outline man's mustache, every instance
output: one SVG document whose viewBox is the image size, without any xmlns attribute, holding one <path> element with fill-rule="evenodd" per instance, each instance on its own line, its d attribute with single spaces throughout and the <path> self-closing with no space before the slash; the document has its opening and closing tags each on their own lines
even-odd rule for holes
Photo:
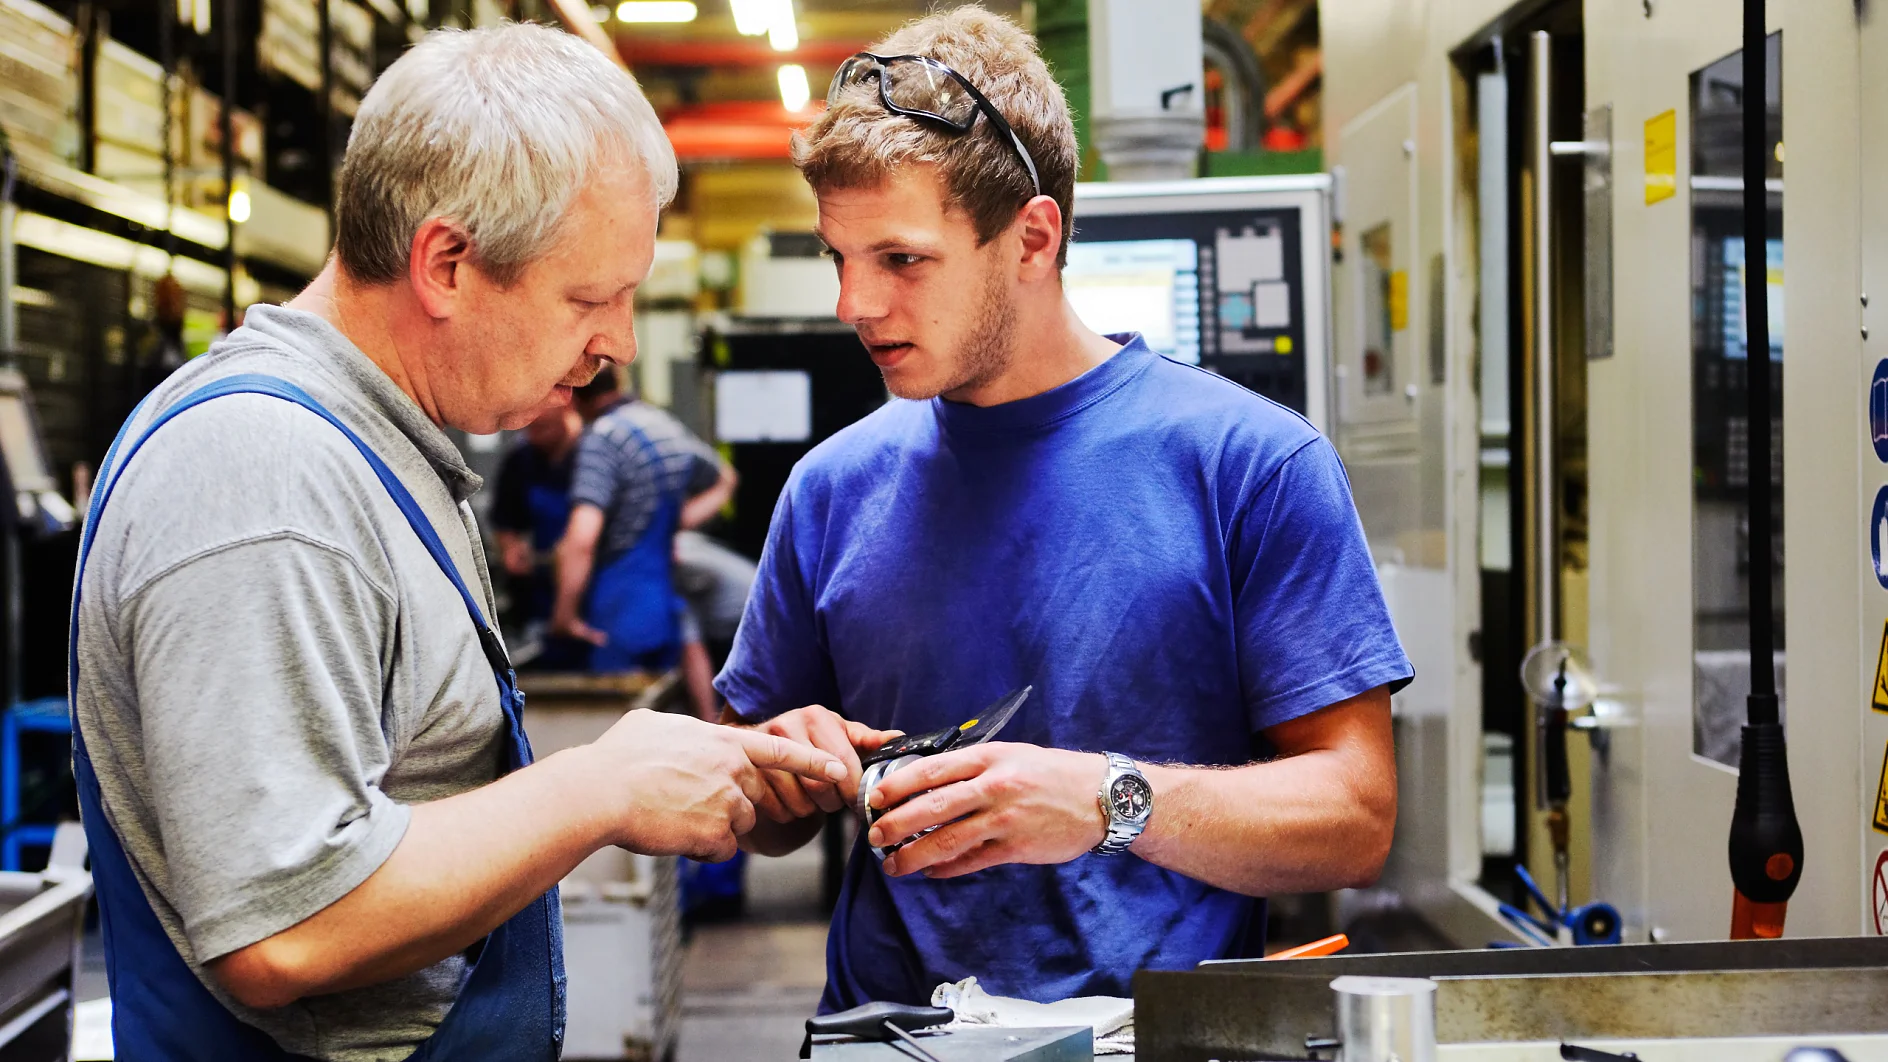
<svg viewBox="0 0 1888 1062">
<path fill-rule="evenodd" d="M 590 384 L 603 370 L 608 360 L 598 357 L 591 357 L 574 369 L 560 382 L 560 386 L 579 388 Z"/>
</svg>

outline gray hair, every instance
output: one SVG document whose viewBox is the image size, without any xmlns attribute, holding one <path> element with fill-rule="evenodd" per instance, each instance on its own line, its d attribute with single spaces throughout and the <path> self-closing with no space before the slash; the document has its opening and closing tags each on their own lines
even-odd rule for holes
<svg viewBox="0 0 1888 1062">
<path fill-rule="evenodd" d="M 648 173 L 657 210 L 674 198 L 678 181 L 675 155 L 655 113 L 634 78 L 585 41 L 559 30 L 533 24 L 507 24 L 478 30 L 434 30 L 386 70 L 364 95 L 353 127 L 336 189 L 336 254 L 351 278 L 368 283 L 387 283 L 406 275 L 413 237 L 428 218 L 447 217 L 466 231 L 476 263 L 502 285 L 513 282 L 526 264 L 545 253 L 560 237 L 570 203 L 597 166 L 634 158 Z"/>
</svg>

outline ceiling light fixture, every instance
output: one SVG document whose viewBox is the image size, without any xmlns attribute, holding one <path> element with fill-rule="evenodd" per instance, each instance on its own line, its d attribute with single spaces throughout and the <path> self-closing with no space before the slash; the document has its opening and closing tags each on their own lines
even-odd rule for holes
<svg viewBox="0 0 1888 1062">
<path fill-rule="evenodd" d="M 622 23 L 685 23 L 694 21 L 697 16 L 697 5 L 687 0 L 625 0 L 616 7 L 616 17 Z"/>
<path fill-rule="evenodd" d="M 804 67 L 798 64 L 784 64 L 778 68 L 777 80 L 783 105 L 789 112 L 800 112 L 806 107 L 810 99 L 810 88 Z"/>
<path fill-rule="evenodd" d="M 793 0 L 731 0 L 731 7 L 737 31 L 745 36 L 767 35 L 773 49 L 779 51 L 792 51 L 800 45 Z"/>
<path fill-rule="evenodd" d="M 737 31 L 744 36 L 757 36 L 767 33 L 775 5 L 775 0 L 731 0 L 731 8 Z"/>
<path fill-rule="evenodd" d="M 790 0 L 780 0 L 775 20 L 770 26 L 768 32 L 769 42 L 774 51 L 789 52 L 797 49 L 800 44 L 794 11 Z"/>
</svg>

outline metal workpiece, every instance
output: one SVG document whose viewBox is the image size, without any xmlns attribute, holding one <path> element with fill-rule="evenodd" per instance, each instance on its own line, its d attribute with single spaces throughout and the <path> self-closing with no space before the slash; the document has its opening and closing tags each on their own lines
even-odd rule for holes
<svg viewBox="0 0 1888 1062">
<path fill-rule="evenodd" d="M 1329 986 L 1336 999 L 1337 1032 L 1342 1062 L 1434 1062 L 1436 1055 L 1435 1007 L 1437 982 L 1423 978 L 1398 978 L 1349 975 L 1335 979 Z"/>
<path fill-rule="evenodd" d="M 1010 1029 L 994 1027 L 959 1027 L 930 1034 L 919 1034 L 915 1039 L 941 1062 L 1091 1062 L 1093 1058 L 1093 1029 L 1087 1026 L 1031 1029 Z M 911 1062 L 917 1057 L 903 1041 L 886 1043 L 864 1042 L 814 1043 L 810 1057 L 817 1062 Z"/>
<path fill-rule="evenodd" d="M 1206 1059 L 1303 1059 L 1307 1038 L 1339 1037 L 1330 980 L 1347 975 L 1432 978 L 1435 982 L 1435 1035 L 1439 1045 L 1545 1041 L 1888 1033 L 1888 937 L 1392 954 L 1294 960 L 1288 973 L 1250 961 L 1207 964 L 1193 971 L 1143 971 L 1135 976 L 1137 1058 L 1144 1062 L 1202 1062 Z"/>
</svg>

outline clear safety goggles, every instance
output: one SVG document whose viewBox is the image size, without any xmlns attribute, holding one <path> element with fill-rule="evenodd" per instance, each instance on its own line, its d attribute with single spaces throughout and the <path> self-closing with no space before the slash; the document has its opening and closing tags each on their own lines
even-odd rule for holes
<svg viewBox="0 0 1888 1062">
<path fill-rule="evenodd" d="M 835 104 L 841 92 L 852 85 L 876 79 L 880 102 L 888 111 L 902 116 L 928 120 L 961 135 L 970 131 L 980 110 L 1011 145 L 1028 173 L 1035 195 L 1043 194 L 1034 160 L 1008 122 L 977 88 L 951 68 L 924 55 L 882 56 L 863 51 L 847 59 L 836 72 L 825 95 L 829 107 Z"/>
</svg>

